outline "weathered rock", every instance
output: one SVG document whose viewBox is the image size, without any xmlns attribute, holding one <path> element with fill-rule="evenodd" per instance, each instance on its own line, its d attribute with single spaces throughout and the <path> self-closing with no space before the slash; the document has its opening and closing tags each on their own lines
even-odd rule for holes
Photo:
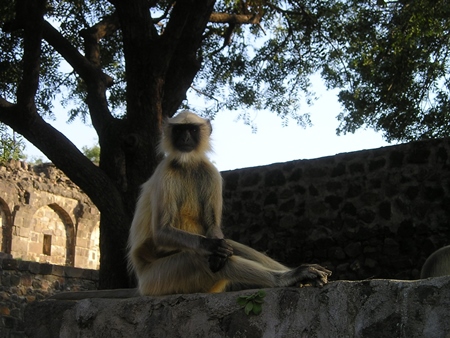
<svg viewBox="0 0 450 338">
<path fill-rule="evenodd" d="M 126 299 L 89 298 L 77 301 L 48 300 L 29 304 L 26 310 L 26 333 L 31 337 L 96 337 L 157 337 L 336 337 L 448 337 L 450 333 L 450 277 L 441 277 L 424 280 L 412 281 L 385 280 L 343 281 L 332 282 L 323 288 L 289 288 L 267 289 L 260 315 L 246 315 L 237 302 L 238 295 L 251 295 L 256 290 L 217 294 L 174 295 L 162 297 L 138 297 Z"/>
</svg>

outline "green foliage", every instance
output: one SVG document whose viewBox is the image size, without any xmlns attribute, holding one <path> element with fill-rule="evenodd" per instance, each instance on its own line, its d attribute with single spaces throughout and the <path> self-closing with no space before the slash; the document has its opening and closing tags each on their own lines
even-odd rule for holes
<svg viewBox="0 0 450 338">
<path fill-rule="evenodd" d="M 444 0 L 392 1 L 387 2 L 366 0 L 328 1 L 314 0 L 306 2 L 291 1 L 263 2 L 265 14 L 259 30 L 255 27 L 243 27 L 235 32 L 234 43 L 213 57 L 207 57 L 203 71 L 194 86 L 203 86 L 200 91 L 216 98 L 216 109 L 236 109 L 248 108 L 267 109 L 281 116 L 289 116 L 306 126 L 309 122 L 308 115 L 299 114 L 305 110 L 298 105 L 303 94 L 310 103 L 314 98 L 314 93 L 310 92 L 309 76 L 319 71 L 330 89 L 340 89 L 339 98 L 343 108 L 338 117 L 340 123 L 337 133 L 355 132 L 358 128 L 369 127 L 382 132 L 388 141 L 398 140 L 403 141 L 450 136 L 450 82 L 447 74 L 450 64 L 450 3 Z M 205 47 L 219 49 L 221 40 L 217 37 Z"/>
<path fill-rule="evenodd" d="M 78 116 L 84 120 L 89 111 L 85 102 L 86 98 L 85 83 L 52 47 L 43 43 L 42 47 L 39 89 L 36 98 L 36 104 L 41 114 L 53 117 L 53 103 L 57 96 L 62 98 L 61 102 L 64 107 L 75 107 L 68 111 L 68 121 L 72 120 Z M 100 21 L 104 16 L 112 13 L 113 9 L 108 1 L 61 1 L 49 0 L 45 19 L 50 22 L 79 50 L 83 50 L 83 40 L 80 35 L 80 31 Z M 0 35 L 0 72 L 1 76 L 0 87 L 0 94 L 3 98 L 14 101 L 18 83 L 20 83 L 22 72 L 22 39 L 20 30 L 6 33 L 2 31 Z M 125 94 L 123 54 L 119 31 L 116 34 L 101 42 L 102 67 L 104 72 L 114 74 L 116 85 L 110 90 L 110 103 L 113 110 L 118 116 L 123 115 Z M 5 1 L 0 7 L 0 26 L 14 18 L 14 1 Z"/>
<path fill-rule="evenodd" d="M 8 127 L 0 123 L 0 163 L 5 164 L 11 159 L 16 160 L 21 160 L 25 158 L 23 151 L 25 146 L 23 140 L 23 138 L 19 136 L 15 133 L 11 131 Z"/>
<path fill-rule="evenodd" d="M 99 145 L 95 145 L 91 147 L 83 146 L 82 149 L 83 154 L 91 161 L 97 164 L 100 162 L 100 149 Z"/>
<path fill-rule="evenodd" d="M 27 156 L 26 160 L 29 164 L 33 165 L 37 165 L 42 164 L 44 163 L 44 159 L 41 157 L 37 157 L 33 156 L 29 158 Z"/>
<path fill-rule="evenodd" d="M 265 291 L 263 290 L 259 290 L 255 293 L 250 295 L 244 296 L 239 296 L 237 300 L 238 304 L 243 307 L 246 315 L 250 315 L 252 312 L 254 315 L 258 315 L 261 313 L 262 309 L 262 303 L 265 301 L 263 300 L 266 295 Z"/>
<path fill-rule="evenodd" d="M 345 43 L 340 43 L 335 52 L 328 54 L 328 64 L 324 69 L 323 74 L 330 88 L 342 88 L 339 99 L 345 110 L 337 117 L 340 121 L 338 133 L 352 132 L 364 126 L 383 132 L 387 141 L 396 140 L 407 141 L 418 139 L 444 137 L 450 135 L 449 93 L 450 85 L 447 73 L 450 63 L 449 56 L 450 34 L 450 4 L 446 1 L 417 0 L 419 1 L 392 1 L 381 7 L 375 6 L 373 1 L 345 1 L 339 16 L 344 19 L 332 24 L 345 39 Z"/>
<path fill-rule="evenodd" d="M 368 127 L 382 132 L 387 140 L 409 140 L 450 136 L 450 83 L 447 73 L 449 68 L 450 22 L 450 3 L 444 0 L 390 1 L 355 0 L 265 1 L 218 0 L 215 5 L 215 12 L 224 13 L 261 15 L 260 23 L 235 25 L 211 22 L 204 33 L 202 46 L 198 56 L 204 61 L 191 87 L 205 100 L 204 112 L 211 115 L 223 110 L 239 110 L 243 120 L 249 123 L 249 111 L 262 109 L 272 111 L 283 119 L 291 118 L 304 127 L 311 123 L 307 110 L 301 106 L 302 102 L 312 103 L 316 98 L 309 79 L 312 74 L 320 73 L 330 89 L 340 89 L 339 97 L 343 110 L 336 113 L 340 123 L 337 133 L 355 132 L 358 128 Z M 39 111 L 50 116 L 55 98 L 60 93 L 64 107 L 74 107 L 69 111 L 68 120 L 88 115 L 86 85 L 79 75 L 64 63 L 62 57 L 49 45 L 43 43 L 40 84 L 36 100 Z M 79 50 L 83 50 L 83 39 L 79 33 L 114 13 L 114 6 L 108 0 L 90 1 L 60 1 L 50 0 L 45 18 L 53 25 Z M 101 69 L 114 79 L 114 85 L 108 89 L 108 103 L 116 118 L 126 117 L 126 87 L 125 58 L 120 29 L 100 40 Z M 22 42 L 19 30 L 8 33 L 0 32 L 0 93 L 3 98 L 13 101 L 21 75 L 22 63 Z M 172 1 L 153 2 L 150 10 L 157 34 L 163 34 L 164 28 L 170 20 Z M 14 1 L 5 1 L 0 7 L 0 24 L 10 21 L 14 15 Z"/>
</svg>

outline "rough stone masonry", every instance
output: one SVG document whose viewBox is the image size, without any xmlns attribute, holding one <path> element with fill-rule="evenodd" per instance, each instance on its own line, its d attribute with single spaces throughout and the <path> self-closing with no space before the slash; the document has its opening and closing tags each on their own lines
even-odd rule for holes
<svg viewBox="0 0 450 338">
<path fill-rule="evenodd" d="M 268 337 L 358 337 L 365 338 L 420 337 L 441 338 L 450 337 L 450 277 L 440 277 L 425 280 L 411 281 L 385 280 L 346 281 L 333 282 L 322 288 L 283 288 L 267 289 L 260 315 L 247 315 L 237 301 L 238 295 L 252 295 L 256 290 L 216 294 L 187 294 L 161 297 L 136 297 L 123 299 L 91 298 L 76 301 L 48 300 L 31 304 L 26 308 L 25 319 L 26 334 L 30 337 L 94 338 L 165 337 L 175 338 L 182 337 Z"/>
</svg>

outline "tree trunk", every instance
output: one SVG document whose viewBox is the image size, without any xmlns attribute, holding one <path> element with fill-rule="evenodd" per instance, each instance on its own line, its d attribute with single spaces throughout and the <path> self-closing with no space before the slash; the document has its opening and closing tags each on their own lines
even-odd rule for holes
<svg viewBox="0 0 450 338">
<path fill-rule="evenodd" d="M 98 29 L 101 24 L 82 31 L 86 49 L 85 56 L 43 18 L 45 0 L 17 0 L 17 18 L 10 26 L 12 30 L 24 30 L 23 76 L 17 92 L 17 105 L 0 97 L 0 120 L 21 134 L 37 147 L 59 168 L 90 197 L 100 211 L 100 289 L 123 288 L 133 285 L 127 269 L 127 239 L 140 186 L 148 179 L 161 159 L 157 150 L 162 120 L 173 115 L 185 97 L 186 93 L 200 67 L 197 55 L 201 46 L 202 36 L 214 5 L 214 0 L 182 0 L 174 3 L 168 23 L 162 35 L 157 33 L 150 15 L 148 0 L 112 0 L 117 12 L 103 20 L 108 21 L 108 29 L 120 28 L 122 32 L 127 77 L 126 117 L 121 119 L 113 117 L 108 107 L 106 91 L 113 83 L 112 78 L 102 72 L 98 42 L 106 31 Z M 41 44 L 43 39 L 70 64 L 86 85 L 88 106 L 93 126 L 98 134 L 101 151 L 99 167 L 93 164 L 63 135 L 43 120 L 36 108 L 35 97 L 39 81 Z"/>
</svg>

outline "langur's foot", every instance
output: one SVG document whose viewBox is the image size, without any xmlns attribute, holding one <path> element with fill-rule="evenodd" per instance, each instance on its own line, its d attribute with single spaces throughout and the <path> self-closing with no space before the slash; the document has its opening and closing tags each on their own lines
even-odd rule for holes
<svg viewBox="0 0 450 338">
<path fill-rule="evenodd" d="M 309 286 L 322 287 L 328 283 L 328 278 L 332 273 L 331 271 L 319 265 L 315 264 L 303 264 L 296 269 L 296 273 L 299 279 L 298 283 L 299 287 Z"/>
</svg>

